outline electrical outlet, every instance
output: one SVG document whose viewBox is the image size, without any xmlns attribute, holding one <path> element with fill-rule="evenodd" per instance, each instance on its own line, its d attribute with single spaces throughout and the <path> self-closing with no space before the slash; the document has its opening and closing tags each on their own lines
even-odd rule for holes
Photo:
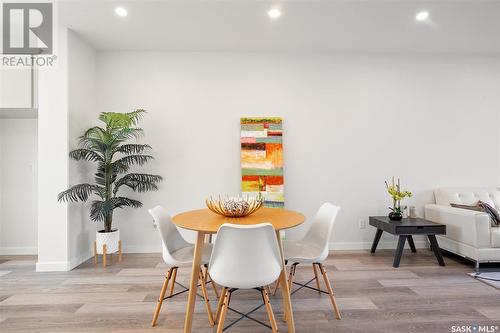
<svg viewBox="0 0 500 333">
<path fill-rule="evenodd" d="M 359 222 L 359 228 L 362 229 L 366 229 L 367 225 L 367 221 L 363 219 L 360 219 Z"/>
</svg>

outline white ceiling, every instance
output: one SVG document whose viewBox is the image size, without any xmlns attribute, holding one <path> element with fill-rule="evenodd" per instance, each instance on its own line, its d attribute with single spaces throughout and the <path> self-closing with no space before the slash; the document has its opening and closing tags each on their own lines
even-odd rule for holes
<svg viewBox="0 0 500 333">
<path fill-rule="evenodd" d="M 500 1 L 462 0 L 421 1 L 400 0 L 384 1 L 373 0 L 329 1 L 306 0 L 302 1 L 215 1 L 211 0 L 199 1 L 114 1 L 86 1 L 62 0 L 57 2 L 58 18 L 62 24 L 73 29 L 99 50 L 160 50 L 183 51 L 295 51 L 386 52 L 461 53 L 500 54 Z M 273 22 L 266 14 L 273 3 L 281 7 L 283 16 Z M 421 10 L 429 10 L 431 20 L 427 23 L 415 22 L 415 14 Z M 128 17 L 120 18 L 113 11 L 118 5 L 128 9 Z"/>
</svg>

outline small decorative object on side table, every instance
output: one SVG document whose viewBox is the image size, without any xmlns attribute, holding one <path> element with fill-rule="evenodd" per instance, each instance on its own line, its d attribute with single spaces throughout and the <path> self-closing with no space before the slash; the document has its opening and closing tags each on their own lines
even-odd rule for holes
<svg viewBox="0 0 500 333">
<path fill-rule="evenodd" d="M 388 216 L 391 221 L 401 221 L 403 217 L 403 212 L 406 208 L 406 206 L 402 208 L 401 205 L 401 200 L 407 197 L 412 197 L 412 192 L 405 190 L 401 190 L 399 177 L 396 184 L 393 176 L 392 179 L 392 183 L 390 186 L 387 181 L 385 183 L 387 191 L 393 200 L 393 207 L 388 207 L 391 211 Z"/>
<path fill-rule="evenodd" d="M 430 241 L 431 249 L 434 253 L 440 266 L 445 266 L 443 258 L 435 235 L 446 235 L 446 225 L 433 222 L 420 218 L 404 218 L 399 222 L 391 221 L 387 216 L 369 216 L 369 224 L 377 228 L 377 230 L 371 249 L 371 253 L 375 253 L 379 241 L 383 232 L 387 232 L 391 234 L 399 236 L 399 238 L 393 264 L 395 268 L 399 267 L 400 262 L 406 240 L 407 240 L 412 251 L 415 254 L 416 250 L 412 235 L 426 235 Z"/>
</svg>

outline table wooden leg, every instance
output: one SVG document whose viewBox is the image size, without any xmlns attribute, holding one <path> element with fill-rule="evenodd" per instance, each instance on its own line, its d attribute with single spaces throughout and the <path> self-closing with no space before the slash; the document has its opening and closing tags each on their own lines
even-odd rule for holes
<svg viewBox="0 0 500 333">
<path fill-rule="evenodd" d="M 283 253 L 283 249 L 280 235 L 279 231 L 275 231 L 280 249 L 283 269 L 280 275 L 279 280 L 281 286 L 283 302 L 283 307 L 285 315 L 287 321 L 288 331 L 290 333 L 295 333 L 295 329 L 294 322 L 292 306 L 291 301 L 291 297 L 289 287 L 287 282 L 285 265 Z"/>
<path fill-rule="evenodd" d="M 205 234 L 206 233 L 198 231 L 194 251 L 189 289 L 188 301 L 187 303 L 185 320 L 184 329 L 184 333 L 189 333 L 191 332 L 194 309 L 197 291 L 198 278 L 203 250 Z"/>
</svg>

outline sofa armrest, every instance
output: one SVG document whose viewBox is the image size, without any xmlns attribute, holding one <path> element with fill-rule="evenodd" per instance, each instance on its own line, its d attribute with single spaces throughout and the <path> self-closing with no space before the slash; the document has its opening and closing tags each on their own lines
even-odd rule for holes
<svg viewBox="0 0 500 333">
<path fill-rule="evenodd" d="M 491 224 L 489 215 L 483 212 L 432 204 L 425 205 L 425 218 L 434 222 L 444 224 L 447 226 L 447 232 L 446 237 L 459 242 L 478 248 L 491 247 L 490 240 L 490 230 Z"/>
</svg>

